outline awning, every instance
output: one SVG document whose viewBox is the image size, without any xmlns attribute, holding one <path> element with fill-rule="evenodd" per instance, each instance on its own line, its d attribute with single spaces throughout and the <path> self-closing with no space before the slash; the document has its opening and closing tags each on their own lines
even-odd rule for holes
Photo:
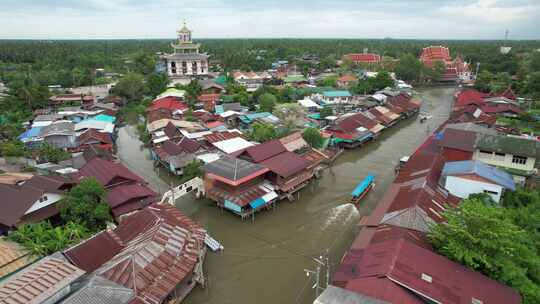
<svg viewBox="0 0 540 304">
<path fill-rule="evenodd" d="M 352 191 L 351 195 L 354 197 L 358 196 L 364 192 L 371 184 L 374 180 L 374 176 L 371 174 L 369 174 L 361 183 L 357 185 L 355 189 Z"/>
<path fill-rule="evenodd" d="M 239 213 L 243 211 L 242 210 L 240 206 L 230 201 L 226 200 L 224 202 L 224 207 L 228 209 Z"/>
</svg>

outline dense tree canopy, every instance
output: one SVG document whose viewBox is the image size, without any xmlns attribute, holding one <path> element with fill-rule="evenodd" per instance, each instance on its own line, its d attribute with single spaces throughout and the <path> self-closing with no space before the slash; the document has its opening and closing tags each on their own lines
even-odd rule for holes
<svg viewBox="0 0 540 304">
<path fill-rule="evenodd" d="M 259 110 L 262 112 L 272 112 L 277 102 L 277 98 L 273 95 L 269 93 L 264 93 L 264 94 L 260 96 L 258 100 L 260 106 Z"/>
<path fill-rule="evenodd" d="M 262 143 L 275 138 L 277 137 L 277 134 L 276 130 L 273 125 L 266 123 L 261 123 L 257 122 L 253 124 L 252 129 L 250 133 L 250 138 L 255 141 L 258 142 Z"/>
<path fill-rule="evenodd" d="M 530 196 L 519 194 L 505 199 L 505 203 L 519 208 L 508 207 L 504 208 L 491 204 L 487 204 L 477 197 L 464 200 L 459 207 L 448 209 L 444 214 L 447 220 L 447 224 L 438 224 L 434 226 L 429 236 L 435 248 L 442 254 L 473 269 L 480 271 L 493 278 L 515 288 L 520 292 L 524 299 L 524 303 L 540 303 L 540 245 L 539 240 L 540 232 L 536 221 L 540 215 L 540 202 L 537 194 Z"/>
<path fill-rule="evenodd" d="M 112 223 L 112 218 L 109 205 L 105 201 L 106 190 L 94 177 L 90 177 L 84 179 L 76 186 L 69 191 L 61 201 L 60 206 L 60 213 L 64 221 L 79 223 L 87 228 L 90 232 L 96 232 L 105 228 L 108 221 Z"/>
<path fill-rule="evenodd" d="M 309 127 L 311 128 L 306 128 L 302 134 L 303 139 L 312 147 L 315 148 L 320 148 L 323 146 L 324 140 L 318 128 Z"/>
</svg>

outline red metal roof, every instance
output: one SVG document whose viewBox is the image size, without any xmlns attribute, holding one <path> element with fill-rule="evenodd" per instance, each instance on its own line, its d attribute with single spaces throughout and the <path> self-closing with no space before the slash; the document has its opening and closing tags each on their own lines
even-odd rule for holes
<svg viewBox="0 0 540 304">
<path fill-rule="evenodd" d="M 454 107 L 463 107 L 474 104 L 475 105 L 480 105 L 478 106 L 485 104 L 485 100 L 484 99 L 489 95 L 478 91 L 474 89 L 466 89 L 466 90 L 459 92 L 456 97 L 456 101 Z"/>
<path fill-rule="evenodd" d="M 496 105 L 484 105 L 479 108 L 485 113 L 489 114 L 510 113 L 518 115 L 524 112 L 522 109 L 512 104 L 500 104 Z"/>
<path fill-rule="evenodd" d="M 292 152 L 286 151 L 268 159 L 264 160 L 261 164 L 269 168 L 273 172 L 285 178 L 287 178 L 307 169 L 311 164 L 311 162 Z"/>
<path fill-rule="evenodd" d="M 520 303 L 520 297 L 517 292 L 479 273 L 475 272 L 428 249 L 419 246 L 403 237 L 370 244 L 366 249 L 354 252 L 344 258 L 342 264 L 339 268 L 337 279 L 341 284 L 345 283 L 346 289 L 394 303 L 425 303 L 418 297 L 425 297 L 441 303 L 449 303 L 470 304 L 473 298 L 486 303 Z"/>
<path fill-rule="evenodd" d="M 159 109 L 167 109 L 172 111 L 179 110 L 187 110 L 189 107 L 178 98 L 176 97 L 165 97 L 153 101 L 151 105 L 147 108 L 147 111 L 151 111 Z"/>
<path fill-rule="evenodd" d="M 264 143 L 253 146 L 246 149 L 240 154 L 239 153 L 239 158 L 247 158 L 255 163 L 259 163 L 264 161 L 279 154 L 287 151 L 284 145 L 277 139 L 271 140 Z"/>
<path fill-rule="evenodd" d="M 64 251 L 64 254 L 72 264 L 73 264 L 89 273 L 94 271 L 121 251 L 125 247 L 119 240 L 113 231 L 107 230 L 97 234 L 90 238 Z"/>
</svg>

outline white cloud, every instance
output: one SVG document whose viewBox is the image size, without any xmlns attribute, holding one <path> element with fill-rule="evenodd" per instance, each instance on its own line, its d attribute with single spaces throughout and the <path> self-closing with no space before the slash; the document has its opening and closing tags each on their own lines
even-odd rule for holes
<svg viewBox="0 0 540 304">
<path fill-rule="evenodd" d="M 540 4 L 536 1 L 501 1 L 493 0 L 463 1 L 425 1 L 419 0 L 370 2 L 341 0 L 337 2 L 311 1 L 304 0 L 292 2 L 274 0 L 270 1 L 183 0 L 179 1 L 167 0 L 89 0 L 85 2 L 62 0 L 45 0 L 37 2 L 26 0 L 2 0 L 0 7 L 0 38 L 172 38 L 182 19 L 186 18 L 196 37 L 228 38 L 233 37 L 306 37 L 395 38 L 467 39 L 482 38 L 488 39 L 501 38 L 506 27 L 518 38 L 540 38 L 540 26 L 529 26 L 537 23 L 536 19 L 540 12 Z"/>
</svg>

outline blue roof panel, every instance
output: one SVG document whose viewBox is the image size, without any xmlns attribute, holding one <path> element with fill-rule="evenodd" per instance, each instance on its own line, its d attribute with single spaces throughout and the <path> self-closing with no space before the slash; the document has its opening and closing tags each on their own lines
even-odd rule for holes
<svg viewBox="0 0 540 304">
<path fill-rule="evenodd" d="M 349 91 L 343 90 L 339 90 L 341 91 L 327 91 L 323 92 L 323 95 L 327 97 L 350 97 L 352 96 Z"/>
<path fill-rule="evenodd" d="M 515 190 L 515 184 L 513 179 L 511 175 L 504 171 L 500 170 L 495 167 L 486 164 L 480 161 L 470 160 L 465 161 L 447 162 L 444 167 L 442 172 L 442 176 L 456 175 L 471 174 L 475 174 L 513 191 Z"/>
</svg>

